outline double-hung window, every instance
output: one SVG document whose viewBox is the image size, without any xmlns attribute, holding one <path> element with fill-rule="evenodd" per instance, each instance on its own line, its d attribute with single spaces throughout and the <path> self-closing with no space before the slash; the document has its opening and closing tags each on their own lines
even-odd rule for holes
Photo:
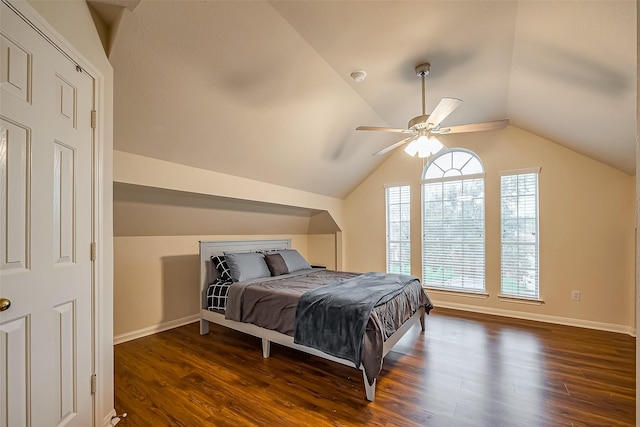
<svg viewBox="0 0 640 427">
<path fill-rule="evenodd" d="M 423 240 L 422 253 L 423 283 L 429 287 L 456 291 L 484 293 L 485 289 L 485 224 L 484 173 L 481 161 L 473 152 L 460 149 L 453 149 L 430 159 L 424 169 L 422 185 L 423 211 Z"/>
<path fill-rule="evenodd" d="M 501 175 L 501 294 L 505 296 L 535 299 L 539 299 L 539 244 L 538 221 L 538 177 L 540 168 L 528 170 L 505 172 Z"/>
<path fill-rule="evenodd" d="M 400 186 L 390 186 L 386 187 L 386 261 L 388 273 L 411 274 L 410 245 L 410 185 L 402 185 Z"/>
</svg>

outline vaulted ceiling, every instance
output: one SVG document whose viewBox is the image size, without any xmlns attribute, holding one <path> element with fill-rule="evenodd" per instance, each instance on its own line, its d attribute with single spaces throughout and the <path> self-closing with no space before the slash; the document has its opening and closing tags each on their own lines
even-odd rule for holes
<svg viewBox="0 0 640 427">
<path fill-rule="evenodd" d="M 447 125 L 510 118 L 512 124 L 631 174 L 635 173 L 637 65 L 636 1 L 269 1 L 165 1 L 89 0 L 95 14 L 110 31 L 105 42 L 115 75 L 114 149 L 341 198 L 346 196 L 385 159 L 370 154 L 400 139 L 397 135 L 354 131 L 358 125 L 405 127 L 410 118 L 421 114 L 421 84 L 413 69 L 421 62 L 430 62 L 432 71 L 427 77 L 427 114 L 444 95 L 463 99 L 462 105 L 443 122 Z M 367 79 L 356 83 L 349 75 L 356 70 L 366 70 Z"/>
</svg>

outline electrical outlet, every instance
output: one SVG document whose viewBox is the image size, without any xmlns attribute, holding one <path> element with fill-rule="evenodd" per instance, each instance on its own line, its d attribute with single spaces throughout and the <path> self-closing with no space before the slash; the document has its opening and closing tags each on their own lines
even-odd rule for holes
<svg viewBox="0 0 640 427">
<path fill-rule="evenodd" d="M 572 291 L 571 295 L 571 299 L 575 301 L 580 301 L 581 296 L 581 292 L 579 291 Z"/>
</svg>

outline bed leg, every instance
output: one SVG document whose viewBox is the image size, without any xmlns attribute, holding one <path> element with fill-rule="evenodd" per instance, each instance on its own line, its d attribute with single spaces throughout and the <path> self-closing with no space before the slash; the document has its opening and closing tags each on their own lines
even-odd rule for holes
<svg viewBox="0 0 640 427">
<path fill-rule="evenodd" d="M 270 346 L 271 342 L 268 340 L 264 338 L 262 338 L 262 346 L 263 358 L 269 358 L 270 354 Z"/>
<path fill-rule="evenodd" d="M 425 310 L 423 307 L 421 310 L 420 318 L 419 316 L 420 321 L 421 331 L 424 332 L 425 330 Z"/>
<path fill-rule="evenodd" d="M 374 401 L 375 399 L 375 391 L 377 379 L 374 379 L 373 385 L 369 385 L 368 379 L 367 378 L 366 373 L 363 369 L 363 376 L 366 395 L 366 399 L 369 401 Z"/>
<path fill-rule="evenodd" d="M 207 320 L 201 319 L 200 320 L 200 333 L 201 335 L 205 335 L 209 333 L 209 323 Z"/>
</svg>

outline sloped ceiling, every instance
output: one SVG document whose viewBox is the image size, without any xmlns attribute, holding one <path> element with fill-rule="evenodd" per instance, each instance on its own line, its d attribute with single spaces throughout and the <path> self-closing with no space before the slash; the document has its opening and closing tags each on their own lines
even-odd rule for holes
<svg viewBox="0 0 640 427">
<path fill-rule="evenodd" d="M 443 124 L 450 125 L 506 118 L 513 124 L 631 174 L 635 173 L 636 113 L 636 1 L 622 1 L 160 1 L 142 0 L 137 6 L 122 10 L 109 52 L 115 75 L 115 149 L 340 198 L 345 197 L 385 159 L 370 154 L 400 139 L 395 135 L 354 131 L 358 125 L 405 127 L 410 118 L 421 114 L 421 85 L 413 70 L 418 63 L 431 62 L 431 72 L 427 79 L 427 114 L 443 96 L 459 97 L 464 102 Z M 357 84 L 349 74 L 358 69 L 369 73 L 365 81 Z"/>
<path fill-rule="evenodd" d="M 332 234 L 340 230 L 328 212 L 257 202 L 246 201 L 171 190 L 116 183 L 114 187 L 114 236 L 158 236 L 191 235 L 258 235 L 267 230 L 272 234 Z"/>
</svg>

